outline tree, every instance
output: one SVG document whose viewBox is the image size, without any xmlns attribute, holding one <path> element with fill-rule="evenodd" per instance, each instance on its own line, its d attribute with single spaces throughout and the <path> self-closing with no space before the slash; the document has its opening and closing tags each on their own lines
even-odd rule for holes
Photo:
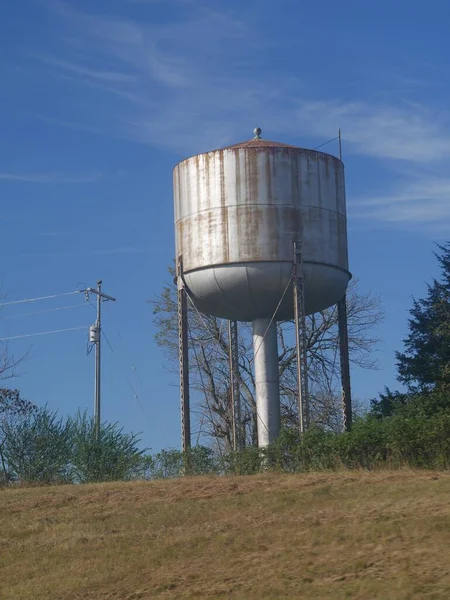
<svg viewBox="0 0 450 600">
<path fill-rule="evenodd" d="M 21 362 L 26 358 L 28 353 L 26 353 L 21 357 L 17 359 L 11 352 L 9 346 L 7 342 L 0 342 L 0 381 L 9 379 L 13 378 L 17 376 L 17 368 L 20 362 Z M 4 301 L 4 297 L 0 299 L 0 311 L 3 307 L 2 302 Z"/>
<path fill-rule="evenodd" d="M 404 383 L 411 394 L 424 394 L 434 391 L 450 391 L 450 241 L 443 245 L 437 245 L 441 253 L 434 253 L 440 265 L 441 273 L 440 280 L 434 279 L 432 283 L 428 285 L 428 292 L 426 297 L 418 300 L 413 300 L 413 306 L 410 312 L 411 316 L 409 320 L 409 334 L 404 341 L 405 351 L 396 353 L 399 382 Z"/>
<path fill-rule="evenodd" d="M 228 341 L 226 321 L 200 314 L 188 302 L 189 328 L 189 352 L 191 388 L 198 393 L 199 400 L 193 409 L 198 418 L 192 432 L 197 435 L 197 441 L 204 436 L 212 438 L 220 449 L 230 449 L 232 445 L 232 416 L 230 408 L 230 395 Z M 311 416 L 314 423 L 333 430 L 341 430 L 342 425 L 340 393 L 337 312 L 336 306 L 307 318 L 307 343 L 309 363 L 309 380 L 311 396 Z M 363 368 L 376 368 L 376 363 L 373 357 L 373 351 L 378 340 L 373 336 L 373 328 L 384 318 L 379 298 L 369 294 L 361 294 L 354 279 L 350 285 L 348 295 L 348 315 L 350 354 L 352 363 Z M 254 375 L 252 368 L 253 356 L 251 324 L 239 323 L 239 362 L 243 436 L 246 445 L 256 445 L 257 431 Z M 296 426 L 298 417 L 296 394 L 296 356 L 294 326 L 293 321 L 278 324 L 280 385 L 283 422 L 285 426 Z M 151 301 L 156 329 L 155 341 L 164 351 L 171 364 L 171 368 L 176 372 L 178 363 L 177 296 L 175 283 L 164 285 L 161 295 Z M 174 269 L 169 267 L 169 272 L 173 280 Z"/>
<path fill-rule="evenodd" d="M 20 419 L 10 420 L 4 424 L 4 438 L 3 453 L 11 477 L 19 482 L 49 484 L 66 483 L 70 482 L 71 427 L 68 421 L 58 417 L 56 413 L 44 406 L 27 411 L 21 415 Z"/>
<path fill-rule="evenodd" d="M 392 391 L 387 387 L 385 387 L 384 393 L 380 393 L 379 398 L 373 399 L 370 402 L 370 414 L 378 419 L 392 416 L 408 403 L 410 398 L 407 394 L 396 391 Z"/>
<path fill-rule="evenodd" d="M 5 456 L 5 447 L 9 433 L 25 419 L 29 417 L 37 411 L 37 406 L 22 398 L 18 390 L 5 389 L 0 389 L 0 459 L 2 472 L 0 478 L 0 482 L 7 483 L 12 479 L 13 474 Z"/>
</svg>

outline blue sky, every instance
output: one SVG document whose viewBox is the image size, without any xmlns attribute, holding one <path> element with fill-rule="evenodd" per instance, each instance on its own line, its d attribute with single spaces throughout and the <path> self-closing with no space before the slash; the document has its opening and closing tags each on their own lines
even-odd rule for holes
<svg viewBox="0 0 450 600">
<path fill-rule="evenodd" d="M 377 333 L 382 340 L 378 351 L 380 368 L 377 372 L 352 372 L 355 395 L 363 400 L 372 397 L 386 385 L 396 387 L 394 353 L 405 336 L 411 297 L 425 294 L 425 282 L 438 272 L 432 253 L 434 242 L 446 240 L 450 219 L 450 146 L 448 1 L 416 2 L 300 1 L 132 0 L 72 0 L 25 0 L 1 3 L 0 174 L 1 279 L 8 301 L 71 291 L 79 285 L 93 285 L 102 276 L 105 290 L 119 300 L 104 306 L 104 327 L 114 352 L 104 343 L 103 382 L 104 418 L 121 421 L 128 430 L 142 431 L 145 444 L 155 449 L 179 444 L 178 382 L 153 340 L 151 312 L 145 301 L 161 291 L 173 253 L 172 167 L 184 156 L 251 138 L 253 127 L 260 126 L 266 138 L 312 148 L 335 136 L 342 127 L 348 198 L 350 267 L 364 291 L 380 293 L 387 317 Z M 33 345 L 15 384 L 28 399 L 71 414 L 78 408 L 93 409 L 93 356 L 86 357 L 86 331 L 76 331 L 9 342 L 17 357 Z M 1 337 L 91 324 L 96 313 L 77 295 L 32 304 L 5 306 L 0 321 Z M 70 309 L 19 317 L 25 313 L 75 305 Z"/>
</svg>

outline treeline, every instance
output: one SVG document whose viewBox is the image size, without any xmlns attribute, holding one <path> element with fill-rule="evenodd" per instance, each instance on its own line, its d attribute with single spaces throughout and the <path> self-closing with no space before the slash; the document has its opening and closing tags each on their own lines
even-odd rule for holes
<svg viewBox="0 0 450 600">
<path fill-rule="evenodd" d="M 414 301 L 403 351 L 396 354 L 399 381 L 405 386 L 401 392 L 387 389 L 373 400 L 365 416 L 355 415 L 352 431 L 338 434 L 329 424 L 317 422 L 300 437 L 295 425 L 286 418 L 281 436 L 273 445 L 263 450 L 249 446 L 239 453 L 225 451 L 218 435 L 210 448 L 199 446 L 184 454 L 176 450 L 166 450 L 153 455 L 139 448 L 139 436 L 127 433 L 116 424 L 103 423 L 98 440 L 93 419 L 85 414 L 64 418 L 45 407 L 38 407 L 22 399 L 18 391 L 0 390 L 0 483 L 5 484 L 70 484 L 120 480 L 165 478 L 183 475 L 202 475 L 253 474 L 267 469 L 291 473 L 335 469 L 417 468 L 446 469 L 450 468 L 450 242 L 436 255 L 441 268 L 441 277 L 430 284 L 425 298 Z"/>
<path fill-rule="evenodd" d="M 136 435 L 127 433 L 116 424 L 102 424 L 100 439 L 97 440 L 94 419 L 84 414 L 79 414 L 75 417 L 59 417 L 57 413 L 45 407 L 38 407 L 22 399 L 17 391 L 0 390 L 0 483 L 5 484 L 23 483 L 32 484 L 60 484 L 108 481 L 129 479 L 138 476 L 145 451 L 138 449 L 139 440 Z"/>
<path fill-rule="evenodd" d="M 380 420 L 371 414 L 357 419 L 351 432 L 340 434 L 325 431 L 318 427 L 312 427 L 301 436 L 293 430 L 284 430 L 276 442 L 266 449 L 248 448 L 240 452 L 219 453 L 210 448 L 198 447 L 184 455 L 178 451 L 165 451 L 148 458 L 147 478 L 160 478 L 177 477 L 184 474 L 199 475 L 213 475 L 254 474 L 267 470 L 285 473 L 297 473 L 326 470 L 359 469 L 371 470 L 380 469 L 415 468 L 441 470 L 450 468 L 450 412 L 444 412 L 424 419 L 423 415 L 401 414 Z"/>
<path fill-rule="evenodd" d="M 268 470 L 289 473 L 346 469 L 413 468 L 446 469 L 450 468 L 450 411 L 445 397 L 430 394 L 425 398 L 416 398 L 389 417 L 383 417 L 373 410 L 365 416 L 356 419 L 351 432 L 339 434 L 316 427 L 311 428 L 301 436 L 294 430 L 284 430 L 276 442 L 264 450 L 251 447 L 239 452 L 225 452 L 201 446 L 193 447 L 186 455 L 177 450 L 165 450 L 153 455 L 139 449 L 139 439 L 134 435 L 126 433 L 116 424 L 102 424 L 100 441 L 96 440 L 94 420 L 84 414 L 64 419 L 46 408 L 31 407 L 28 413 L 2 420 L 0 447 L 0 455 L 2 466 L 1 481 L 3 485 L 20 484 L 68 484 L 141 479 L 175 478 L 184 475 L 218 475 L 253 474 Z"/>
</svg>

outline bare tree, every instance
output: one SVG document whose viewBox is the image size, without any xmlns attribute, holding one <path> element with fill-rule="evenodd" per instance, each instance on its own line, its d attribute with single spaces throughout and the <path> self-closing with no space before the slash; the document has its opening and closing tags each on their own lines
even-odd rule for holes
<svg viewBox="0 0 450 600">
<path fill-rule="evenodd" d="M 191 388 L 197 392 L 197 400 L 194 404 L 193 411 L 197 417 L 193 427 L 194 435 L 212 438 L 221 448 L 232 448 L 232 431 L 231 396 L 229 372 L 228 339 L 226 321 L 200 314 L 190 302 L 188 309 L 190 377 Z M 312 422 L 334 430 L 342 430 L 340 391 L 340 371 L 337 309 L 333 307 L 307 318 L 307 340 Z M 358 291 L 357 281 L 353 280 L 350 284 L 348 292 L 348 316 L 350 359 L 353 364 L 366 369 L 376 369 L 374 350 L 378 341 L 373 331 L 383 318 L 380 298 L 370 294 L 363 294 Z M 255 389 L 251 324 L 239 323 L 239 363 L 242 415 L 242 437 L 247 445 L 257 445 Z M 285 426 L 297 425 L 298 413 L 296 394 L 296 355 L 294 321 L 278 323 L 280 384 L 281 392 L 282 419 Z M 164 351 L 174 371 L 178 371 L 177 287 L 172 283 L 165 286 L 161 294 L 149 303 L 153 306 L 154 321 L 157 331 L 155 338 L 157 343 Z M 173 276 L 175 271 L 170 267 L 169 272 Z"/>
<path fill-rule="evenodd" d="M 10 379 L 19 375 L 17 371 L 18 365 L 28 356 L 28 352 L 24 355 L 17 359 L 11 352 L 8 342 L 4 342 L 0 341 L 0 381 Z M 5 296 L 0 297 L 0 313 L 3 308 L 3 303 L 5 300 Z"/>
<path fill-rule="evenodd" d="M 8 483 L 10 479 L 10 474 L 4 452 L 4 447 L 8 437 L 8 431 L 14 427 L 21 419 L 31 415 L 37 410 L 36 406 L 21 397 L 18 390 L 0 389 L 0 465 L 1 469 L 0 484 Z"/>
<path fill-rule="evenodd" d="M 0 466 L 1 470 L 0 483 L 4 483 L 8 481 L 8 473 L 5 459 L 3 451 L 6 440 L 6 428 L 18 419 L 31 413 L 35 409 L 34 405 L 21 398 L 19 391 L 6 388 L 0 388 Z M 0 342 L 0 381 L 12 379 L 18 375 L 17 368 L 20 362 L 27 358 L 25 355 L 16 360 L 11 352 L 8 343 Z M 1 297 L 0 304 L 0 311 L 2 307 L 1 302 L 5 300 Z"/>
<path fill-rule="evenodd" d="M 0 348 L 0 380 L 5 380 L 13 378 L 18 375 L 17 368 L 20 362 L 22 362 L 26 358 L 26 354 L 18 359 L 16 359 L 11 353 L 8 344 L 3 344 Z"/>
</svg>

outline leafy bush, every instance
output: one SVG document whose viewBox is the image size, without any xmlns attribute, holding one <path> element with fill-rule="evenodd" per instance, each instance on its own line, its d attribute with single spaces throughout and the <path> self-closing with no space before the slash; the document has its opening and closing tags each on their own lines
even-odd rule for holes
<svg viewBox="0 0 450 600">
<path fill-rule="evenodd" d="M 39 483 L 43 484 L 60 483 L 66 483 L 70 481 L 70 470 L 71 440 L 72 430 L 70 422 L 58 418 L 56 412 L 50 411 L 46 406 L 25 414 L 19 419 L 3 422 L 3 428 L 4 438 L 2 454 L 8 469 L 10 479 L 25 483 Z"/>
<path fill-rule="evenodd" d="M 96 431 L 94 418 L 79 413 L 75 419 L 69 419 L 71 434 L 71 450 L 70 463 L 73 482 L 84 483 L 133 479 L 142 470 L 142 457 L 145 451 L 138 449 L 139 438 L 135 435 L 126 433 L 115 423 L 102 423 L 100 429 L 100 439 L 96 440 Z"/>
<path fill-rule="evenodd" d="M 218 463 L 211 449 L 203 446 L 197 446 L 192 448 L 186 453 L 175 449 L 169 450 L 163 450 L 155 455 L 144 457 L 142 462 L 143 468 L 143 478 L 148 479 L 155 479 L 176 478 L 185 475 L 202 475 L 217 474 L 218 470 Z"/>
<path fill-rule="evenodd" d="M 1 425 L 0 456 L 2 467 L 2 484 L 11 482 L 48 484 L 59 483 L 84 483 L 119 480 L 174 478 L 187 475 L 250 475 L 265 471 L 295 473 L 322 470 L 396 468 L 407 466 L 414 468 L 450 469 L 450 412 L 445 409 L 447 398 L 430 397 L 427 402 L 412 400 L 400 408 L 393 416 L 385 417 L 371 414 L 355 420 L 352 431 L 340 434 L 313 427 L 301 435 L 294 429 L 284 430 L 274 444 L 265 449 L 247 448 L 241 452 L 214 453 L 212 449 L 201 446 L 193 447 L 186 453 L 176 450 L 163 450 L 153 456 L 138 448 L 139 440 L 136 435 L 126 433 L 116 424 L 102 424 L 98 441 L 96 435 L 94 419 L 84 414 L 63 420 L 46 408 L 27 410 L 11 419 L 3 419 Z"/>
</svg>

